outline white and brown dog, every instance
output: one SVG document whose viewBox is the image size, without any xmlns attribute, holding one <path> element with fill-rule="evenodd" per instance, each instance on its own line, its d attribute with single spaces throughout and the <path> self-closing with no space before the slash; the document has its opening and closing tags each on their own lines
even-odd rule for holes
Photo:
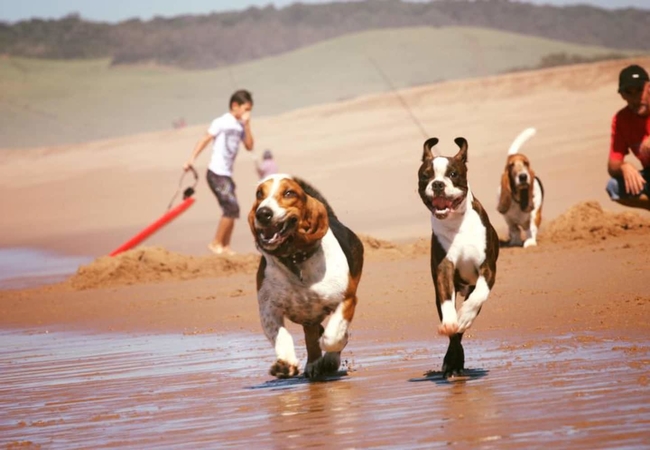
<svg viewBox="0 0 650 450">
<path fill-rule="evenodd" d="M 443 376 L 447 377 L 462 374 L 464 367 L 464 352 L 461 342 L 463 334 L 472 324 L 479 313 L 494 284 L 496 275 L 496 264 L 499 252 L 498 236 L 490 222 L 486 212 L 470 189 L 467 176 L 467 141 L 463 138 L 456 138 L 455 142 L 461 148 L 454 157 L 433 156 L 432 149 L 438 142 L 438 138 L 430 138 L 424 144 L 422 163 L 419 169 L 419 195 L 431 214 L 432 235 L 431 242 L 431 272 L 435 289 L 437 309 L 441 322 L 438 333 L 449 336 L 450 341 L 442 367 Z M 460 310 L 456 310 L 456 294 L 463 295 L 464 301 Z"/>
<path fill-rule="evenodd" d="M 512 143 L 508 151 L 508 155 L 498 192 L 498 203 L 497 210 L 503 215 L 509 230 L 509 241 L 507 245 L 528 247 L 537 245 L 537 233 L 541 223 L 544 192 L 542 183 L 532 169 L 529 159 L 523 154 L 519 153 L 521 146 L 537 131 L 533 128 L 527 128 L 519 134 Z M 522 230 L 525 235 L 525 239 L 522 243 Z"/>
<path fill-rule="evenodd" d="M 264 333 L 274 346 L 277 359 L 268 373 L 280 379 L 299 375 L 298 362 L 292 338 L 285 326 L 285 318 L 303 327 L 307 352 L 307 361 L 304 371 L 305 376 L 312 379 L 337 372 L 340 365 L 340 355 L 348 341 L 348 328 L 353 318 L 357 301 L 356 291 L 361 277 L 363 262 L 363 245 L 357 236 L 340 222 L 325 199 L 312 187 L 300 179 L 285 174 L 276 174 L 263 179 L 257 186 L 255 202 L 248 216 L 249 225 L 262 256 L 257 274 L 257 286 L 260 317 Z M 325 328 L 321 324 L 328 315 L 329 319 Z"/>
</svg>

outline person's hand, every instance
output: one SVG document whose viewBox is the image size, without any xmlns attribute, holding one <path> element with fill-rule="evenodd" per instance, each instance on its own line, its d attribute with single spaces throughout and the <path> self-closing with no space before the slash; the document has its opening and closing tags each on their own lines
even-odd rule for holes
<svg viewBox="0 0 650 450">
<path fill-rule="evenodd" d="M 625 184 L 626 193 L 634 195 L 638 195 L 643 189 L 646 182 L 639 172 L 635 167 L 628 163 L 621 164 L 621 170 Z"/>
<path fill-rule="evenodd" d="M 249 111 L 244 111 L 246 112 L 242 113 L 240 120 L 242 123 L 242 124 L 246 125 L 249 123 L 251 116 L 251 112 Z"/>
<path fill-rule="evenodd" d="M 190 170 L 190 169 L 193 165 L 193 161 L 189 160 L 183 165 L 183 170 L 186 172 Z"/>
</svg>

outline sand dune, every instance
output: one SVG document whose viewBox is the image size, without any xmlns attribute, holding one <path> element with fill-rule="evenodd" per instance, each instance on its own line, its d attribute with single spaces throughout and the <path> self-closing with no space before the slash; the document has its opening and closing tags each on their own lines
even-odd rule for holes
<svg viewBox="0 0 650 450">
<path fill-rule="evenodd" d="M 455 153 L 454 137 L 461 135 L 469 140 L 470 184 L 500 230 L 505 226 L 495 210 L 496 190 L 510 141 L 525 127 L 535 126 L 539 133 L 523 147 L 546 188 L 545 218 L 551 220 L 580 201 L 595 200 L 611 211 L 623 210 L 610 202 L 604 191 L 610 119 L 622 102 L 616 91 L 617 73 L 627 60 L 518 73 L 471 80 L 448 82 L 400 91 L 402 96 L 430 136 L 439 136 L 443 153 Z M 5 215 L 0 224 L 0 246 L 38 246 L 74 254 L 97 256 L 106 254 L 162 214 L 178 185 L 180 167 L 206 126 L 185 128 L 76 145 L 1 152 L 0 183 L 5 194 L 0 201 Z M 347 224 L 362 234 L 399 242 L 428 236 L 428 219 L 416 192 L 415 177 L 424 137 L 393 92 L 293 111 L 285 114 L 253 120 L 257 157 L 265 147 L 275 150 L 281 171 L 299 175 L 319 188 Z M 193 255 L 206 254 L 220 211 L 203 178 L 209 157 L 206 151 L 199 160 L 200 179 L 196 205 L 169 226 L 145 243 Z M 256 178 L 251 154 L 242 151 L 237 160 L 235 178 L 243 215 L 251 205 Z M 253 252 L 253 243 L 244 220 L 236 226 L 233 246 L 237 252 Z M 637 59 L 639 63 L 650 66 L 650 59 Z"/>
</svg>

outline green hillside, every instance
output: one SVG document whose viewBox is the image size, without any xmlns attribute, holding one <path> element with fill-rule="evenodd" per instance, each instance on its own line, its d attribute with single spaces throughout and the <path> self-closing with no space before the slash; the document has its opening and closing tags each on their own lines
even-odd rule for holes
<svg viewBox="0 0 650 450">
<path fill-rule="evenodd" d="M 448 27 L 444 28 L 406 28 L 370 31 L 338 38 L 278 56 L 215 70 L 195 71 L 142 66 L 110 66 L 108 60 L 75 61 L 69 62 L 5 58 L 0 60 L 0 148 L 51 145 L 84 141 L 170 128 L 173 120 L 183 117 L 190 124 L 205 123 L 225 111 L 229 94 L 237 87 L 249 88 L 254 94 L 256 115 L 268 115 L 310 105 L 346 99 L 361 95 L 390 90 L 387 79 L 395 86 L 400 88 L 452 79 L 479 77 L 537 65 L 545 55 L 561 53 L 589 58 L 613 54 L 611 49 L 578 45 L 479 28 Z"/>
</svg>

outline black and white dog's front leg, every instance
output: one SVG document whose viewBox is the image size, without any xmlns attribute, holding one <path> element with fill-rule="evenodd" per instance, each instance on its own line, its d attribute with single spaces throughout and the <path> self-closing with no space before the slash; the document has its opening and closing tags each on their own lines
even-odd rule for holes
<svg viewBox="0 0 650 450">
<path fill-rule="evenodd" d="M 464 350 L 461 344 L 462 334 L 458 332 L 459 328 L 458 317 L 456 310 L 455 301 L 456 293 L 454 283 L 454 276 L 455 268 L 453 263 L 447 259 L 443 259 L 438 265 L 432 260 L 432 273 L 436 295 L 436 301 L 441 324 L 438 329 L 439 334 L 445 335 L 449 337 L 449 345 L 443 361 L 442 371 L 444 377 L 456 375 L 460 375 L 464 369 Z"/>
<path fill-rule="evenodd" d="M 458 332 L 458 317 L 455 304 L 455 298 L 456 296 L 454 284 L 454 277 L 455 267 L 453 263 L 447 259 L 443 259 L 439 264 L 432 263 L 432 273 L 436 294 L 436 301 L 441 324 L 438 329 L 439 334 L 450 336 Z"/>
<path fill-rule="evenodd" d="M 495 280 L 495 269 L 491 268 L 487 263 L 483 263 L 479 269 L 479 275 L 476 283 L 460 309 L 458 316 L 458 332 L 462 333 L 470 327 L 480 311 L 482 306 L 488 298 L 490 292 Z"/>
</svg>

